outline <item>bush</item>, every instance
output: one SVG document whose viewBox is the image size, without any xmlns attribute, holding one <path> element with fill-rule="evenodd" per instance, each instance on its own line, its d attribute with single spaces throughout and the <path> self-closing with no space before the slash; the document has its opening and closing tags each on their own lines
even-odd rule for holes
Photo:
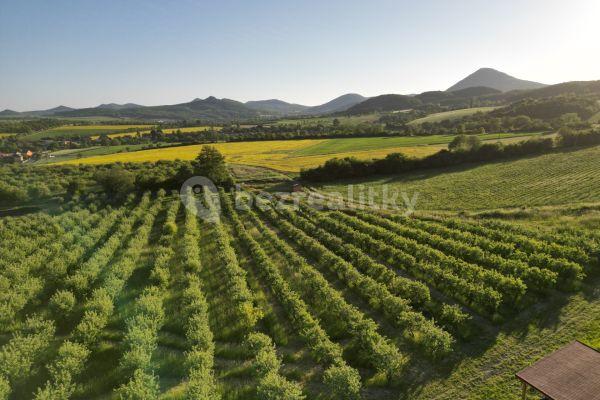
<svg viewBox="0 0 600 400">
<path fill-rule="evenodd" d="M 160 391 L 159 385 L 154 375 L 146 373 L 141 370 L 136 370 L 131 380 L 127 383 L 119 387 L 116 391 L 117 399 L 122 400 L 147 400 L 158 399 Z"/>
<path fill-rule="evenodd" d="M 50 307 L 57 318 L 67 318 L 72 312 L 74 308 L 76 303 L 76 299 L 74 295 L 71 291 L 65 290 L 60 290 L 55 293 L 51 298 L 49 303 Z"/>
<path fill-rule="evenodd" d="M 297 384 L 289 381 L 276 373 L 270 373 L 263 377 L 259 382 L 257 389 L 257 396 L 259 400 L 301 400 L 306 398 L 302 393 L 301 387 Z"/>
<path fill-rule="evenodd" d="M 11 390 L 9 382 L 4 377 L 0 376 L 0 400 L 6 400 L 10 394 Z"/>
<path fill-rule="evenodd" d="M 338 400 L 353 400 L 360 399 L 360 389 L 361 387 L 360 376 L 356 370 L 346 365 L 339 366 L 330 366 L 324 373 L 323 379 L 329 390 L 332 398 Z"/>
</svg>

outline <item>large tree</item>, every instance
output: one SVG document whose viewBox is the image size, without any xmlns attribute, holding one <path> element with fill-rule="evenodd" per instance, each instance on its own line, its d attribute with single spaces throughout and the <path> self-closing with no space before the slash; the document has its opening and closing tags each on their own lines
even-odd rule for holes
<svg viewBox="0 0 600 400">
<path fill-rule="evenodd" d="M 197 176 L 203 176 L 209 178 L 216 186 L 230 187 L 234 184 L 234 180 L 227 167 L 224 156 L 213 146 L 203 146 L 199 154 L 193 162 L 194 174 Z"/>
</svg>

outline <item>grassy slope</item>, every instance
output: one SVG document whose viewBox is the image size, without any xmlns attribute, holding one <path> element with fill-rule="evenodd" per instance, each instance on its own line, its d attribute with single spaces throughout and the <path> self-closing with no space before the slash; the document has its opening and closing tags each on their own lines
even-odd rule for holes
<svg viewBox="0 0 600 400">
<path fill-rule="evenodd" d="M 97 125 L 75 126 L 69 125 L 25 135 L 21 138 L 29 140 L 37 140 L 48 137 L 63 137 L 86 136 L 92 136 L 106 133 L 106 134 L 122 132 L 128 129 L 146 129 L 150 127 L 150 125 Z"/>
<path fill-rule="evenodd" d="M 364 123 L 372 123 L 377 121 L 381 117 L 381 113 L 371 113 L 362 115 L 352 116 L 324 117 L 312 117 L 293 119 L 282 119 L 272 124 L 275 125 L 289 124 L 312 125 L 320 124 L 331 125 L 336 118 L 343 125 L 356 125 Z"/>
<path fill-rule="evenodd" d="M 462 109 L 436 113 L 411 121 L 408 125 L 418 125 L 427 122 L 433 123 L 434 122 L 439 122 L 445 120 L 452 120 L 457 119 L 463 117 L 472 115 L 478 112 L 488 112 L 493 110 L 497 107 L 476 107 L 474 108 Z"/>
<path fill-rule="evenodd" d="M 512 207 L 567 204 L 600 201 L 600 146 L 586 149 L 568 151 L 517 160 L 500 162 L 482 165 L 471 165 L 417 172 L 395 177 L 383 177 L 375 179 L 343 182 L 325 185 L 322 189 L 326 192 L 334 192 L 347 193 L 346 184 L 360 184 L 377 189 L 383 184 L 389 185 L 390 192 L 394 190 L 407 192 L 411 197 L 414 192 L 419 192 L 417 208 L 427 210 L 471 210 Z M 380 190 L 375 190 L 379 197 Z"/>
<path fill-rule="evenodd" d="M 363 159 L 386 157 L 388 153 L 399 152 L 416 157 L 422 157 L 438 151 L 451 141 L 454 136 L 446 135 L 422 137 L 366 138 L 270 141 L 219 143 L 214 145 L 224 154 L 229 162 L 270 168 L 288 172 L 297 172 L 302 168 L 315 167 L 334 157 L 348 157 L 352 156 Z M 190 160 L 196 157 L 202 145 L 183 146 L 140 151 L 127 153 L 88 157 L 89 158 L 66 160 L 71 163 L 101 164 L 119 161 L 124 162 L 137 162 L 180 159 Z M 524 138 L 539 135 L 535 133 L 522 133 L 518 134 L 492 134 L 481 136 L 487 140 L 520 140 Z"/>
</svg>

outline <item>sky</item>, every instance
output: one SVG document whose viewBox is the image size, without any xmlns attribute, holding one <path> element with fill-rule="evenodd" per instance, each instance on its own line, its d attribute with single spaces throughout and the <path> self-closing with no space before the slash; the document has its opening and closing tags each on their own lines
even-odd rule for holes
<svg viewBox="0 0 600 400">
<path fill-rule="evenodd" d="M 51 108 L 57 106 L 90 107 L 109 102 L 151 105 L 180 103 L 213 95 L 243 101 L 276 98 L 300 104 L 317 105 L 346 93 L 358 93 L 368 96 L 390 93 L 410 94 L 431 90 L 443 90 L 481 67 L 492 67 L 519 78 L 551 84 L 565 81 L 600 79 L 600 0 L 515 0 L 493 1 L 457 0 L 453 1 L 355 0 L 213 0 L 0 0 L 0 108 L 20 111 Z"/>
</svg>

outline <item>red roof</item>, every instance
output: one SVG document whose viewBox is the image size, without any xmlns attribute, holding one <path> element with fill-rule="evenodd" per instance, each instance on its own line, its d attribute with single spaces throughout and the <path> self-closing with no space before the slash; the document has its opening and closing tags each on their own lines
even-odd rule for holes
<svg viewBox="0 0 600 400">
<path fill-rule="evenodd" d="M 551 399 L 556 400 L 600 400 L 600 352 L 578 341 L 576 341 L 558 350 L 529 367 L 516 374 L 517 377 Z"/>
</svg>

